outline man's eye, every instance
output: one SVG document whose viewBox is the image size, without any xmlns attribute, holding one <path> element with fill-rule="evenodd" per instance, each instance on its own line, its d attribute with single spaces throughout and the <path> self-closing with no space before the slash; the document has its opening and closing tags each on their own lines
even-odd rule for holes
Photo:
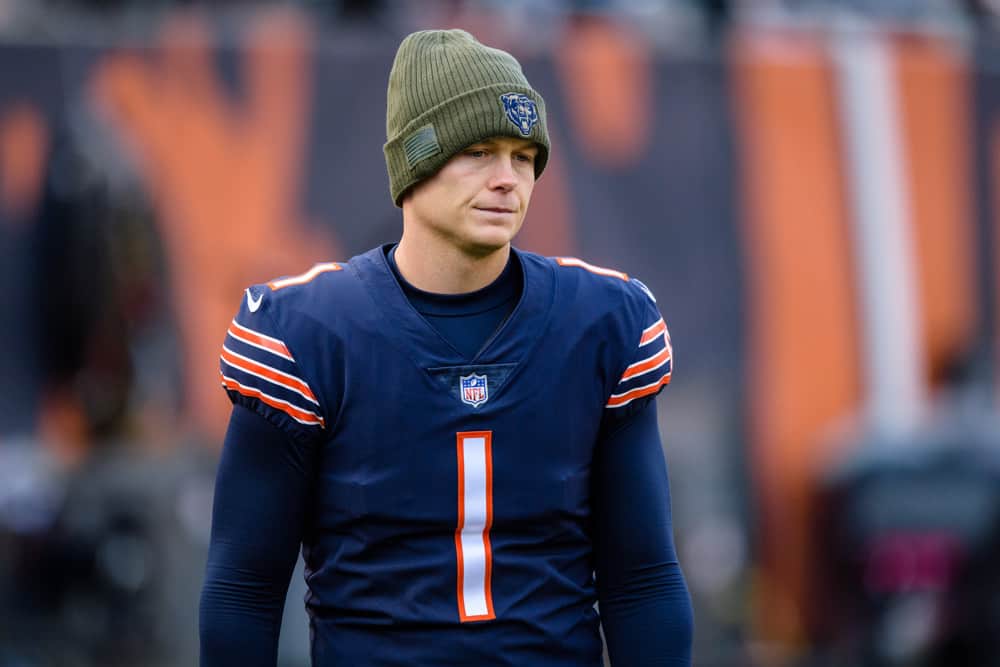
<svg viewBox="0 0 1000 667">
<path fill-rule="evenodd" d="M 486 155 L 486 151 L 476 149 L 478 150 L 472 150 L 466 151 L 466 154 L 472 157 L 483 157 Z"/>
<path fill-rule="evenodd" d="M 527 154 L 517 154 L 516 157 L 519 161 L 529 163 L 534 163 L 534 156 Z"/>
</svg>

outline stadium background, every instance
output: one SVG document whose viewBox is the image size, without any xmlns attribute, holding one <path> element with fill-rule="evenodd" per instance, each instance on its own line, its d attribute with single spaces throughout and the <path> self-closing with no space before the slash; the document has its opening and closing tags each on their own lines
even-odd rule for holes
<svg viewBox="0 0 1000 667">
<path fill-rule="evenodd" d="M 1000 446 L 995 393 L 1000 230 L 1000 22 L 994 2 L 923 1 L 703 2 L 602 1 L 217 3 L 1 1 L 0 9 L 0 666 L 195 665 L 198 595 L 209 529 L 213 472 L 229 406 L 216 373 L 219 344 L 246 286 L 397 239 L 401 217 L 389 199 L 383 157 L 385 80 L 400 36 L 422 27 L 462 27 L 517 56 L 548 103 L 554 151 L 517 244 L 540 253 L 574 255 L 637 275 L 657 293 L 681 365 L 659 404 L 681 557 L 696 606 L 696 665 L 998 665 L 1000 567 L 990 555 L 1000 543 Z M 307 635 L 297 572 L 282 637 L 282 665 L 307 665 Z"/>
</svg>

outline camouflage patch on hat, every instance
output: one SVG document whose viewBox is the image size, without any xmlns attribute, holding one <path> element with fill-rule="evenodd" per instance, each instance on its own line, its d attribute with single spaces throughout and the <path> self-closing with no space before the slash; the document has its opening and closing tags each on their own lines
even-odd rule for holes
<svg viewBox="0 0 1000 667">
<path fill-rule="evenodd" d="M 425 125 L 415 131 L 408 137 L 404 140 L 403 145 L 408 167 L 413 168 L 419 162 L 440 152 L 441 148 L 438 142 L 436 133 L 433 125 Z"/>
</svg>

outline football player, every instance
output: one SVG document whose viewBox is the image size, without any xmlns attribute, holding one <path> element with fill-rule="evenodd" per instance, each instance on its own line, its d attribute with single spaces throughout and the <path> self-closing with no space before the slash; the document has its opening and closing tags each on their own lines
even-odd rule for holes
<svg viewBox="0 0 1000 667">
<path fill-rule="evenodd" d="M 414 32 L 400 44 L 388 81 L 386 159 L 392 196 L 404 215 L 402 239 L 349 260 L 316 265 L 304 273 L 249 287 L 226 335 L 221 361 L 221 381 L 234 404 L 217 476 L 211 543 L 201 605 L 201 660 L 204 667 L 274 665 L 285 593 L 300 547 L 305 561 L 313 663 L 318 667 L 489 665 L 599 667 L 602 623 L 612 666 L 690 665 L 693 613 L 672 537 L 668 483 L 653 398 L 672 378 L 671 339 L 650 291 L 624 273 L 570 258 L 546 258 L 511 248 L 550 152 L 544 104 L 511 54 L 485 46 L 465 31 Z"/>
</svg>

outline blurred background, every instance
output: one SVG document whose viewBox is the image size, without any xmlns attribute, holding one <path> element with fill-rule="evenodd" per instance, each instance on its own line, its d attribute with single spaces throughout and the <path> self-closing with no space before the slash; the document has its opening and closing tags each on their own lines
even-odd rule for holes
<svg viewBox="0 0 1000 667">
<path fill-rule="evenodd" d="M 197 664 L 197 605 L 207 547 L 214 473 L 229 407 L 218 381 L 218 349 L 245 287 L 398 239 L 401 217 L 390 201 L 382 152 L 386 80 L 398 41 L 415 28 L 461 27 L 516 55 L 547 102 L 554 149 L 518 243 L 524 248 L 624 269 L 650 285 L 671 328 L 679 368 L 659 403 L 679 548 L 696 610 L 696 666 L 1000 666 L 1000 424 L 996 394 L 1000 261 L 1000 1 L 984 0 L 536 0 L 203 2 L 172 0 L 0 0 L 0 667 L 180 666 Z M 299 572 L 289 594 L 280 656 L 284 667 L 308 665 L 308 634 Z"/>
</svg>

